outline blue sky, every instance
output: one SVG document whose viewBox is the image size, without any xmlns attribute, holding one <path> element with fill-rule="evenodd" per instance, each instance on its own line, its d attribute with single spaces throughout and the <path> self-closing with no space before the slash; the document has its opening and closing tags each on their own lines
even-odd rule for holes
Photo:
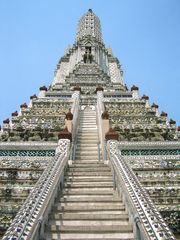
<svg viewBox="0 0 180 240">
<path fill-rule="evenodd" d="M 107 47 L 111 46 L 114 54 L 121 62 L 124 72 L 126 84 L 130 87 L 134 84 L 138 86 L 140 90 L 140 95 L 147 94 L 150 98 L 150 103 L 155 103 L 159 105 L 159 110 L 167 112 L 169 117 L 177 121 L 177 125 L 180 125 L 180 13 L 180 0 L 174 0 L 77 0 L 25 0 L 1 0 L 0 3 L 0 99 L 0 124 L 6 118 L 10 117 L 12 112 L 19 109 L 20 103 L 29 102 L 29 97 L 35 93 L 38 94 L 39 87 L 43 85 L 50 85 L 53 77 L 55 67 L 59 59 L 64 53 L 64 49 L 69 45 L 74 43 L 77 24 L 80 17 L 91 7 L 97 16 L 98 15 L 101 21 L 104 41 Z"/>
</svg>

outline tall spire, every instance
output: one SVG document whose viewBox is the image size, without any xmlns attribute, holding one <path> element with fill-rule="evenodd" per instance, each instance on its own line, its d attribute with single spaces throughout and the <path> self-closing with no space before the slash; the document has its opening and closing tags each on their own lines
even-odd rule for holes
<svg viewBox="0 0 180 240">
<path fill-rule="evenodd" d="M 102 42 L 102 39 L 101 26 L 99 18 L 93 13 L 92 9 L 89 9 L 87 13 L 82 16 L 79 22 L 77 30 L 76 39 L 78 41 L 82 39 L 86 36 L 90 36 L 89 35 L 95 38 L 97 41 Z"/>
</svg>

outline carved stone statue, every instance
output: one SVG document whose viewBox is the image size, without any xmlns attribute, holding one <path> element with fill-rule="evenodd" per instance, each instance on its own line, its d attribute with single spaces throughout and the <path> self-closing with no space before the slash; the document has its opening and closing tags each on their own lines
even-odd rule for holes
<svg viewBox="0 0 180 240">
<path fill-rule="evenodd" d="M 84 55 L 83 58 L 84 63 L 90 63 L 91 64 L 92 63 L 92 59 L 93 57 L 90 51 L 88 50 L 87 50 Z"/>
</svg>

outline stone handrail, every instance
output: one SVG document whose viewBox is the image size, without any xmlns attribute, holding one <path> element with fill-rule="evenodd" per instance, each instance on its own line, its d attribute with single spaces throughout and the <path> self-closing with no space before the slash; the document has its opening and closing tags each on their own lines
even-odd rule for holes
<svg viewBox="0 0 180 240">
<path fill-rule="evenodd" d="M 56 197 L 59 191 L 60 186 L 62 186 L 64 175 L 64 171 L 67 165 L 69 155 L 70 141 L 66 139 L 60 139 L 58 145 L 56 149 L 56 154 L 52 161 L 48 165 L 44 171 L 26 200 L 14 219 L 4 236 L 3 240 L 11 239 L 14 240 L 18 240 L 22 239 L 26 240 L 36 240 L 40 239 L 40 236 L 43 237 L 44 228 L 48 218 L 48 215 L 54 203 Z"/>
<path fill-rule="evenodd" d="M 72 137 L 75 138 L 76 134 L 76 132 L 78 124 L 79 114 L 79 107 L 80 97 L 80 93 L 79 91 L 75 91 L 72 96 L 72 97 L 74 100 L 71 110 L 71 112 L 73 115 L 73 122 L 72 120 L 73 126 Z"/>
<path fill-rule="evenodd" d="M 104 150 L 103 152 L 104 147 L 104 143 L 103 132 L 102 121 L 101 116 L 104 111 L 104 105 L 102 101 L 103 97 L 103 92 L 101 91 L 97 91 L 97 120 L 99 135 L 100 143 L 102 151 L 103 154 Z"/>
<path fill-rule="evenodd" d="M 118 148 L 118 141 L 109 140 L 107 143 L 107 149 L 109 156 L 110 161 L 113 171 L 114 178 L 115 182 L 115 186 L 120 190 L 128 209 L 127 209 L 133 219 L 132 222 L 135 222 L 134 228 L 136 235 L 137 239 L 148 240 L 152 239 L 155 240 L 175 240 L 175 238 L 155 206 L 147 193 L 132 170 L 121 155 L 121 153 Z"/>
<path fill-rule="evenodd" d="M 74 100 L 71 110 L 71 111 L 73 115 L 72 126 L 73 124 L 72 138 L 71 149 L 70 160 L 74 160 L 75 156 L 76 144 L 77 134 L 79 121 L 79 117 L 80 101 L 80 91 L 75 91 L 73 95 L 72 96 L 72 97 Z"/>
</svg>

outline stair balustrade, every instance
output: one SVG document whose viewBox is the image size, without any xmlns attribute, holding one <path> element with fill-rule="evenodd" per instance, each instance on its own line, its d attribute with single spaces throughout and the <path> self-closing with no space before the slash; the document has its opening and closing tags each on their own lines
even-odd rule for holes
<svg viewBox="0 0 180 240">
<path fill-rule="evenodd" d="M 63 181 L 65 169 L 66 169 L 69 157 L 70 141 L 66 139 L 60 139 L 58 145 L 55 157 L 50 162 L 26 200 L 22 206 L 8 229 L 3 238 L 3 240 L 11 239 L 12 240 L 31 240 L 38 240 L 43 239 L 43 234 L 46 223 L 48 219 L 48 215 L 52 207 L 57 196 L 61 186 L 63 186 Z"/>
<path fill-rule="evenodd" d="M 97 122 L 99 134 L 100 144 L 101 149 L 102 153 L 102 156 L 105 161 L 105 156 L 104 151 L 105 153 L 104 146 L 104 140 L 103 133 L 102 120 L 101 116 L 104 111 L 104 105 L 102 101 L 103 97 L 103 92 L 101 91 L 97 91 Z"/>
<path fill-rule="evenodd" d="M 110 162 L 112 167 L 114 178 L 114 185 L 118 190 L 123 198 L 129 212 L 134 223 L 134 230 L 136 234 L 137 239 L 140 240 L 152 239 L 155 240 L 175 240 L 175 238 L 171 232 L 169 228 L 165 222 L 150 198 L 148 194 L 141 184 L 131 168 L 126 162 L 121 154 L 120 150 L 118 148 L 118 141 L 109 140 L 107 143 L 107 150 Z"/>
<path fill-rule="evenodd" d="M 77 139 L 77 134 L 79 122 L 79 117 L 80 113 L 79 115 L 80 105 L 80 91 L 75 91 L 73 95 L 72 96 L 72 97 L 74 100 L 71 110 L 71 111 L 73 115 L 72 126 L 73 124 L 72 133 L 72 139 L 70 155 L 70 160 L 74 160 L 75 158 L 76 145 Z"/>
</svg>

